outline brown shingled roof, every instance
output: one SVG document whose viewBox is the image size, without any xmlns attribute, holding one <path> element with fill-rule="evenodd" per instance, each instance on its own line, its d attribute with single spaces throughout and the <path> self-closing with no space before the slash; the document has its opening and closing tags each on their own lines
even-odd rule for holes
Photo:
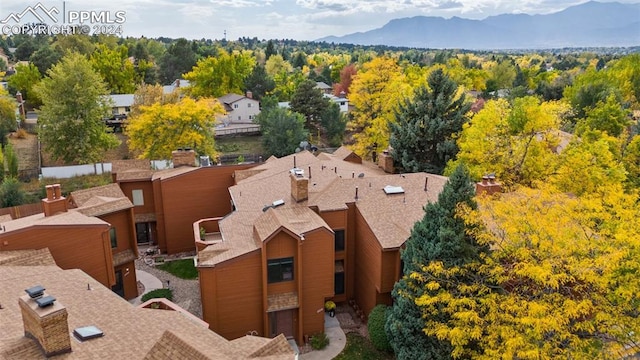
<svg viewBox="0 0 640 360">
<path fill-rule="evenodd" d="M 55 261 L 48 248 L 42 248 L 44 249 L 30 250 L 0 251 L 0 266 L 54 266 L 56 265 Z"/>
<path fill-rule="evenodd" d="M 293 349 L 281 347 L 278 340 L 261 339 L 238 342 L 229 341 L 175 311 L 148 309 L 135 307 L 130 304 L 80 270 L 63 270 L 55 266 L 0 266 L 0 298 L 2 321 L 0 328 L 0 359 L 45 359 L 34 340 L 25 338 L 22 318 L 18 298 L 24 294 L 24 289 L 39 284 L 46 288 L 47 293 L 55 297 L 56 302 L 67 308 L 69 330 L 93 324 L 104 332 L 105 336 L 82 342 L 71 339 L 72 352 L 58 357 L 66 359 L 197 359 L 247 359 L 256 354 L 258 359 L 293 359 Z M 87 283 L 92 289 L 87 291 Z"/>
<path fill-rule="evenodd" d="M 110 184 L 72 192 L 70 196 L 70 201 L 77 206 L 77 211 L 88 216 L 98 216 L 128 209 L 133 207 L 132 203 L 124 194 L 118 184 L 114 183 Z"/>
<path fill-rule="evenodd" d="M 258 217 L 254 223 L 254 227 L 259 241 L 263 242 L 272 236 L 278 229 L 283 228 L 288 230 L 296 235 L 301 236 L 305 233 L 322 228 L 332 231 L 325 221 L 309 208 L 305 206 L 294 206 L 290 207 L 285 207 L 271 208 Z"/>
<path fill-rule="evenodd" d="M 316 207 L 321 211 L 346 209 L 348 203 L 354 203 L 384 249 L 398 248 L 406 241 L 415 222 L 424 216 L 423 207 L 427 202 L 436 201 L 447 177 L 422 173 L 399 175 L 390 175 L 368 163 L 360 164 L 344 161 L 332 154 L 321 154 L 317 157 L 307 151 L 278 159 L 272 159 L 251 169 L 251 176 L 235 180 L 239 183 L 229 189 L 236 211 L 220 221 L 220 230 L 223 239 L 221 243 L 209 246 L 198 254 L 199 266 L 214 266 L 219 263 L 258 250 L 261 246 L 261 242 L 267 239 L 279 228 L 284 228 L 295 234 L 301 234 L 310 230 L 324 227 L 330 229 L 322 219 L 308 207 Z M 304 176 L 309 177 L 309 199 L 298 203 L 291 196 L 290 171 L 295 163 L 296 167 L 304 171 Z M 404 187 L 404 194 L 388 195 L 382 189 L 387 185 Z M 262 209 L 278 200 L 283 200 L 285 204 L 273 209 Z M 359 187 L 359 200 L 355 201 L 355 187 Z M 428 178 L 428 191 L 424 191 L 425 178 Z"/>
<path fill-rule="evenodd" d="M 76 225 L 108 225 L 108 223 L 96 217 L 85 215 L 77 211 L 67 211 L 50 216 L 46 216 L 42 213 L 21 218 L 6 222 L 2 224 L 6 232 L 18 230 L 33 226 L 53 226 Z"/>
<path fill-rule="evenodd" d="M 112 168 L 111 172 L 117 174 L 118 174 L 124 171 L 131 170 L 151 170 L 151 162 L 147 159 L 130 159 L 128 160 L 112 160 Z"/>
</svg>

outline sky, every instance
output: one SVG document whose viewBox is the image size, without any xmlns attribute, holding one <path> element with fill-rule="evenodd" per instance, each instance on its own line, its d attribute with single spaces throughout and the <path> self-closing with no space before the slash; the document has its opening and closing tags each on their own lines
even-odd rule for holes
<svg viewBox="0 0 640 360">
<path fill-rule="evenodd" d="M 449 18 L 455 16 L 472 19 L 482 19 L 489 16 L 507 13 L 545 14 L 559 11 L 571 6 L 586 2 L 582 0 L 402 0 L 392 1 L 370 0 L 87 0 L 53 1 L 39 1 L 45 9 L 58 9 L 58 17 L 65 13 L 68 20 L 70 11 L 76 11 L 76 16 L 95 16 L 94 21 L 88 20 L 82 24 L 90 26 L 90 34 L 100 31 L 121 31 L 123 36 L 156 38 L 161 36 L 173 38 L 184 37 L 188 39 L 223 39 L 233 40 L 243 37 L 263 39 L 280 39 L 313 40 L 331 35 L 340 36 L 361 31 L 366 31 L 381 27 L 392 19 L 422 15 Z M 39 2 L 35 0 L 0 0 L 0 29 L 6 34 L 17 29 L 6 26 L 32 22 L 36 20 L 28 12 L 18 24 L 7 16 L 21 13 L 29 6 L 35 7 Z M 637 3 L 639 0 L 615 0 L 624 3 Z M 46 20 L 46 23 L 55 25 L 63 23 L 58 19 L 58 24 Z M 598 0 L 602 2 L 613 2 L 613 0 Z M 114 25 L 109 28 L 99 25 Z"/>
</svg>

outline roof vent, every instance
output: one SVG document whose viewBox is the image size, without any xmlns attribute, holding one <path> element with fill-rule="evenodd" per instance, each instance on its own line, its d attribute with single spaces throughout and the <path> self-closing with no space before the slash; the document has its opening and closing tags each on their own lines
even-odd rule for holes
<svg viewBox="0 0 640 360">
<path fill-rule="evenodd" d="M 76 338 L 81 341 L 85 341 L 104 336 L 104 332 L 95 326 L 84 326 L 86 327 L 82 327 L 74 329 L 73 333 Z"/>
<path fill-rule="evenodd" d="M 38 306 L 38 307 L 43 308 L 53 305 L 56 300 L 56 298 L 50 295 L 49 295 L 42 297 L 38 298 L 35 300 Z"/>
<path fill-rule="evenodd" d="M 304 170 L 296 167 L 290 170 L 291 174 L 295 175 L 296 177 L 300 177 L 304 176 Z"/>
<path fill-rule="evenodd" d="M 400 186 L 394 186 L 388 185 L 383 188 L 384 191 L 387 195 L 392 194 L 402 194 L 404 193 L 404 189 Z"/>
<path fill-rule="evenodd" d="M 36 299 L 42 297 L 42 296 L 44 292 L 45 288 L 40 285 L 35 285 L 37 286 L 34 286 L 25 290 L 25 292 L 29 295 L 31 299 Z"/>
<path fill-rule="evenodd" d="M 200 166 L 202 167 L 206 167 L 211 166 L 210 156 L 201 156 L 199 157 L 200 161 Z"/>
</svg>

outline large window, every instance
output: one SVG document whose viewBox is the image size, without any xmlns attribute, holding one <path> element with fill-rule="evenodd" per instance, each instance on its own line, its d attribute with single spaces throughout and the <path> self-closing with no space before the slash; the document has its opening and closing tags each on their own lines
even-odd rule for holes
<svg viewBox="0 0 640 360">
<path fill-rule="evenodd" d="M 112 227 L 110 229 L 110 234 L 111 248 L 117 248 L 117 237 L 116 228 Z"/>
<path fill-rule="evenodd" d="M 293 256 L 288 258 L 272 259 L 267 261 L 268 283 L 273 283 L 286 281 L 290 281 L 294 279 Z"/>
<path fill-rule="evenodd" d="M 345 231 L 343 230 L 334 230 L 335 234 L 335 251 L 344 251 L 345 247 Z"/>
<path fill-rule="evenodd" d="M 143 190 L 139 189 L 137 190 L 132 190 L 132 201 L 134 206 L 143 206 L 144 204 Z"/>
</svg>

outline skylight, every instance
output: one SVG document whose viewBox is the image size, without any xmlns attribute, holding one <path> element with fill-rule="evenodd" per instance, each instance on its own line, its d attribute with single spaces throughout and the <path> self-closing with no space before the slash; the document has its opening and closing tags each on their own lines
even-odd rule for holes
<svg viewBox="0 0 640 360">
<path fill-rule="evenodd" d="M 274 208 L 278 206 L 284 205 L 285 204 L 284 200 L 280 199 L 275 201 L 272 203 L 272 205 Z"/>
<path fill-rule="evenodd" d="M 76 338 L 81 341 L 86 341 L 94 338 L 101 337 L 104 335 L 102 331 L 103 330 L 101 330 L 95 326 L 84 326 L 86 327 L 82 327 L 74 329 L 73 333 Z"/>
<path fill-rule="evenodd" d="M 394 186 L 388 185 L 383 188 L 384 191 L 387 195 L 392 194 L 402 194 L 404 193 L 404 189 L 400 186 Z"/>
</svg>

